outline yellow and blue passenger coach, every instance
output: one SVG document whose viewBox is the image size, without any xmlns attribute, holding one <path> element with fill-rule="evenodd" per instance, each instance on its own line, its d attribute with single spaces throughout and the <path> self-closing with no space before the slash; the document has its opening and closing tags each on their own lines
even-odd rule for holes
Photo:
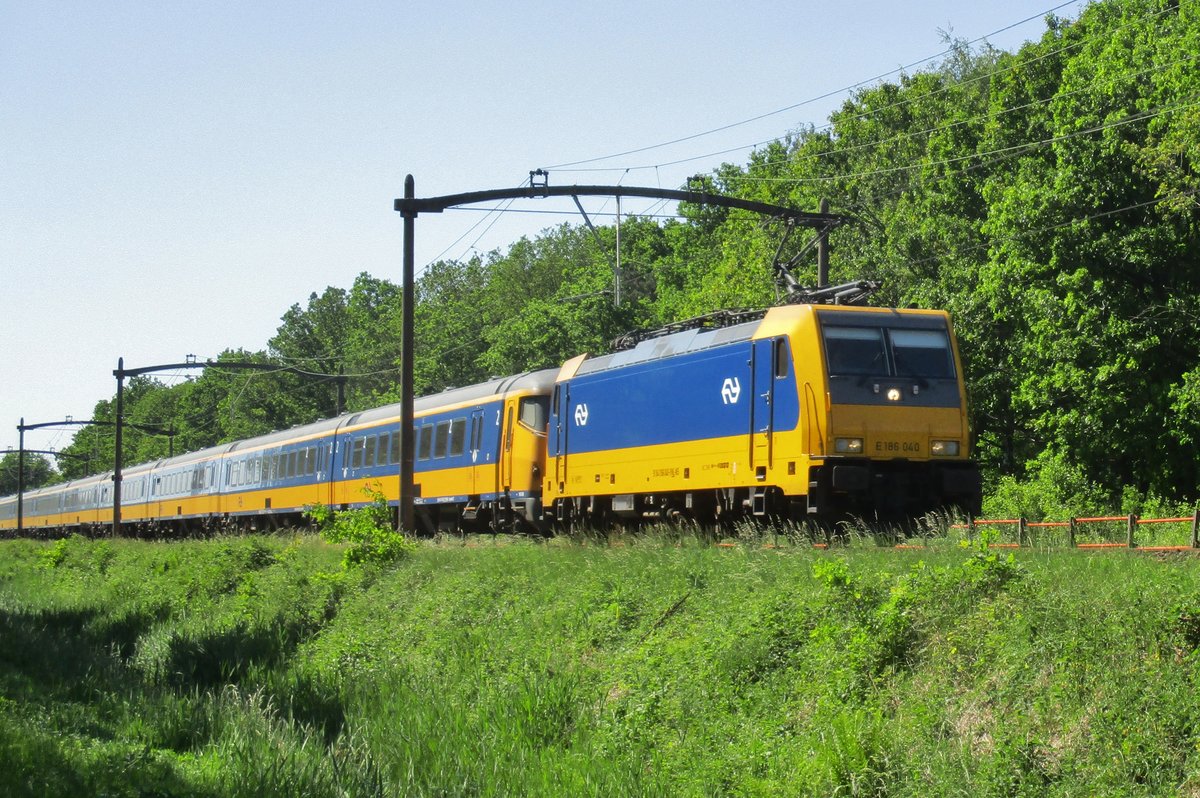
<svg viewBox="0 0 1200 798">
<path fill-rule="evenodd" d="M 395 508 L 399 501 L 400 404 L 394 404 L 125 469 L 122 484 L 122 522 L 144 530 L 189 531 L 230 524 L 252 528 L 274 527 L 297 521 L 307 506 L 319 504 L 348 509 L 369 502 L 377 491 Z M 541 500 L 547 409 L 556 369 L 488 381 L 420 398 L 414 404 L 416 516 L 425 532 L 445 528 L 539 528 L 543 522 Z M 112 523 L 112 472 L 29 492 L 24 497 L 24 526 L 29 529 L 97 529 Z M 17 524 L 16 496 L 0 499 L 0 529 L 14 529 Z"/>
<path fill-rule="evenodd" d="M 631 349 L 593 358 L 582 356 L 567 362 L 558 373 L 551 404 L 544 499 L 559 521 L 688 517 L 702 521 L 747 515 L 803 518 L 902 518 L 953 505 L 977 514 L 981 498 L 980 474 L 969 456 L 969 434 L 962 370 L 948 317 L 945 312 L 791 304 L 769 310 L 759 320 L 716 329 L 692 329 L 642 341 Z"/>
</svg>

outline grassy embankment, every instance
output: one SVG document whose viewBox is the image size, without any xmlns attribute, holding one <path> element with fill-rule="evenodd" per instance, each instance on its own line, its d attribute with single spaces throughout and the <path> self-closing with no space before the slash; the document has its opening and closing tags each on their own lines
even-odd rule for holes
<svg viewBox="0 0 1200 798">
<path fill-rule="evenodd" d="M 728 548 L 649 537 L 617 547 L 525 542 L 427 545 L 393 568 L 341 568 L 341 550 L 313 538 L 249 537 L 196 542 L 4 541 L 0 546 L 0 793 L 6 796 L 143 795 L 249 796 L 268 795 L 1161 795 L 1200 794 L 1200 561 L 1120 552 L 988 551 L 941 539 L 922 551 L 883 551 L 860 543 L 843 550 Z"/>
</svg>

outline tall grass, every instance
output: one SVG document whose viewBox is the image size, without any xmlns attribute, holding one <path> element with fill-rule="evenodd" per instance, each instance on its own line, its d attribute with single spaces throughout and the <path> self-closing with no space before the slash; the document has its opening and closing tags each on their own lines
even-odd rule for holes
<svg viewBox="0 0 1200 798">
<path fill-rule="evenodd" d="M 0 762 L 0 795 L 380 796 L 623 795 L 1176 795 L 1200 791 L 1200 572 L 1191 558 L 1111 553 L 988 550 L 959 532 L 930 537 L 924 550 L 891 551 L 851 528 L 827 551 L 810 529 L 734 529 L 721 548 L 702 535 L 666 533 L 543 542 L 506 538 L 433 542 L 395 566 L 342 568 L 343 551 L 313 538 L 226 538 L 206 542 L 20 541 L 0 543 Z"/>
</svg>

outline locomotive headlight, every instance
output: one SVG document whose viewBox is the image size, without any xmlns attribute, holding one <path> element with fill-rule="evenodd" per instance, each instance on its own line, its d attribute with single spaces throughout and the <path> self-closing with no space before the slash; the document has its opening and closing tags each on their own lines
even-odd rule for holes
<svg viewBox="0 0 1200 798">
<path fill-rule="evenodd" d="M 889 388 L 887 392 L 886 391 L 886 396 L 889 401 L 896 402 L 901 399 L 901 391 L 897 388 Z"/>
<path fill-rule="evenodd" d="M 845 454 L 858 454 L 863 452 L 863 438 L 835 438 L 835 452 Z"/>
<path fill-rule="evenodd" d="M 957 456 L 959 453 L 959 441 L 944 441 L 936 440 L 931 442 L 930 451 L 935 456 Z"/>
</svg>

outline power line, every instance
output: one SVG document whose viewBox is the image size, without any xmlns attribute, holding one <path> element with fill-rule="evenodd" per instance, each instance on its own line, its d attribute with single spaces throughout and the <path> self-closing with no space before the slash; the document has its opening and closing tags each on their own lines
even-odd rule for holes
<svg viewBox="0 0 1200 798">
<path fill-rule="evenodd" d="M 937 89 L 914 96 L 907 96 L 901 100 L 863 112 L 854 116 L 855 121 L 869 119 L 887 111 L 903 108 L 909 105 L 1009 73 L 1025 69 L 1031 65 L 1052 57 L 1079 48 L 1093 40 L 1089 38 L 1082 38 L 1077 41 L 1069 43 L 1026 61 L 1019 61 L 1009 66 L 987 72 L 966 80 L 949 83 Z M 722 150 L 660 163 L 631 166 L 602 167 L 590 169 L 565 170 L 577 172 L 601 172 L 657 169 L 710 158 L 756 148 L 774 143 L 787 138 L 788 133 L 781 137 L 776 137 Z M 1173 9 L 1167 8 L 1162 10 L 1152 12 L 1131 20 L 1116 29 L 1119 30 L 1168 13 Z M 806 159 L 834 156 L 846 151 L 844 148 L 836 151 L 805 155 Z M 811 129 L 812 133 L 827 132 L 835 127 L 832 122 Z M 901 134 L 882 143 L 920 135 L 920 132 Z M 942 128 L 936 128 L 931 130 L 948 129 L 972 120 L 963 120 Z M 1010 110 L 1019 110 L 1027 106 L 1021 106 L 996 112 L 995 117 Z M 954 50 L 949 50 L 924 60 L 931 60 Z M 1155 67 L 1154 69 L 1165 68 L 1176 64 L 1170 64 Z M 982 37 L 967 45 L 986 39 Z M 1193 56 L 1176 63 L 1197 58 Z M 869 81 L 864 81 L 857 86 L 866 85 Z M 1106 31 L 1105 36 L 1111 35 L 1112 31 Z M 863 147 L 871 145 L 864 144 L 855 146 Z"/>
<path fill-rule="evenodd" d="M 1101 211 L 1081 217 L 1074 218 L 1053 224 L 1021 231 L 1019 234 L 1001 237 L 989 237 L 977 244 L 969 245 L 960 250 L 961 253 L 968 253 L 984 249 L 1002 243 L 1017 242 L 1029 236 L 1050 232 L 1075 225 L 1141 209 L 1164 202 L 1164 198 L 1158 197 L 1153 199 L 1130 204 L 1116 209 Z M 943 258 L 935 257 L 906 261 L 915 266 L 939 262 Z M 1200 189 L 1193 189 L 1179 193 L 1179 197 L 1194 196 L 1200 193 Z"/>
<path fill-rule="evenodd" d="M 925 128 L 921 131 L 899 133 L 894 136 L 824 151 L 788 154 L 783 160 L 765 161 L 757 165 L 767 167 L 782 163 L 794 163 L 844 155 L 850 152 L 868 149 L 886 144 L 895 144 L 922 136 L 928 137 L 964 126 L 999 119 L 1004 115 L 1042 106 L 1095 88 L 1099 85 L 1116 83 L 1116 79 L 1110 76 L 1105 76 L 1071 91 L 1066 91 L 1034 101 L 959 120 L 946 125 Z M 1135 72 L 1123 73 L 1115 78 L 1127 79 L 1139 78 L 1148 74 L 1200 59 L 1200 53 L 1165 64 L 1157 64 Z M 727 179 L 734 181 L 751 181 L 764 180 L 747 175 Z M 916 99 L 931 96 L 927 94 Z"/>
<path fill-rule="evenodd" d="M 807 179 L 785 178 L 768 178 L 745 176 L 725 176 L 729 181 L 789 183 L 822 182 L 872 176 L 894 172 L 902 172 L 931 167 L 948 165 L 957 161 L 965 161 L 983 158 L 994 155 L 1001 155 L 1007 158 L 1025 151 L 1048 145 L 1073 135 L 1081 135 L 1136 121 L 1135 116 L 1110 124 L 1060 137 L 994 150 L 989 152 L 968 154 L 955 159 L 924 163 L 887 170 L 853 173 Z M 893 108 L 901 107 L 953 90 L 1001 75 L 1029 68 L 1032 64 L 1082 46 L 1095 38 L 1084 37 L 1040 55 L 1033 59 L 1019 60 L 1003 68 L 993 70 L 964 81 L 958 81 L 915 97 L 908 97 L 901 101 L 860 114 L 857 118 L 867 118 Z M 503 207 L 485 209 L 486 216 L 477 222 L 432 261 L 420 269 L 419 274 L 423 273 L 447 252 L 486 222 L 487 226 L 474 241 L 469 249 L 474 247 L 495 224 L 502 213 L 538 213 L 550 215 L 574 215 L 573 212 L 560 211 L 512 209 L 513 200 L 509 200 Z M 803 105 L 830 96 L 826 94 L 767 114 L 762 114 L 747 120 L 689 136 L 682 137 L 663 144 L 629 150 L 622 153 L 561 164 L 545 168 L 552 169 L 563 169 L 570 166 L 596 162 L 686 141 L 753 121 Z M 961 120 L 948 125 L 910 133 L 906 133 L 887 139 L 855 145 L 850 150 L 870 147 L 917 137 L 923 135 L 929 136 L 940 131 L 950 130 L 957 126 L 985 119 L 997 118 L 1004 114 L 1029 108 L 1055 99 L 1050 98 L 983 115 L 977 116 L 969 120 Z M 716 153 L 668 162 L 638 166 L 613 167 L 602 169 L 583 169 L 567 171 L 621 171 L 626 174 L 633 170 L 653 168 L 657 171 L 663 167 L 746 149 L 742 147 Z M 957 45 L 939 53 L 867 80 L 859 82 L 839 91 L 845 91 L 866 85 L 885 77 L 957 51 L 963 45 Z M 1080 0 L 1073 0 L 1055 6 L 1036 16 L 1031 16 L 967 43 L 966 47 L 984 41 L 989 37 L 1042 17 L 1068 6 L 1073 5 Z M 804 154 L 801 159 L 818 158 L 844 155 L 847 149 L 835 149 L 827 152 Z M 1129 25 L 1168 13 L 1172 9 L 1168 8 L 1158 11 L 1153 11 L 1124 24 Z M 676 215 L 663 217 L 656 214 L 636 214 L 648 218 L 680 218 Z M 1137 77 L 1151 70 L 1146 70 L 1125 76 L 1129 78 Z M 756 147 L 779 140 L 773 138 L 770 142 L 761 142 L 752 146 Z M 817 130 L 827 130 L 834 126 L 830 123 Z M 1193 56 L 1173 63 L 1181 63 L 1198 57 Z M 1160 111 L 1165 113 L 1175 108 Z M 1112 35 L 1110 30 L 1104 35 Z M 1166 68 L 1157 65 L 1156 69 Z"/>
<path fill-rule="evenodd" d="M 617 153 L 541 167 L 547 170 L 562 169 L 622 157 L 665 147 L 693 140 L 748 124 L 845 93 L 928 62 L 954 52 L 955 48 L 951 48 L 867 79 L 779 109 L 705 131 L 677 138 L 669 141 L 628 150 Z M 1040 19 L 1062 8 L 1076 4 L 1083 0 L 1069 0 L 1036 15 L 1031 16 L 968 42 L 968 46 L 984 41 L 989 37 L 1002 33 L 1036 19 Z"/>
<path fill-rule="evenodd" d="M 956 51 L 957 47 L 952 47 L 938 53 L 918 60 L 906 65 L 827 93 L 764 114 L 699 133 L 678 138 L 668 142 L 629 150 L 620 153 L 553 165 L 543 169 L 561 169 L 647 151 L 695 139 L 740 126 L 801 107 L 875 82 L 881 79 L 910 69 Z M 497 216 L 489 220 L 490 214 L 479 220 L 418 270 L 416 276 L 420 276 L 474 231 L 486 223 L 485 227 L 459 257 L 465 257 L 494 226 L 500 215 L 510 210 L 514 200 L 509 200 L 504 207 L 495 211 Z M 1040 19 L 1061 9 L 1078 3 L 1083 0 L 1069 0 L 1038 14 L 1024 18 L 983 36 L 967 42 L 966 46 L 970 46 L 1034 20 Z M 618 168 L 627 174 L 634 169 L 652 169 L 713 157 L 714 153 L 670 162 L 650 165 Z M 740 147 L 715 154 L 724 154 L 745 149 Z M 751 146 L 761 146 L 765 141 Z"/>
</svg>

